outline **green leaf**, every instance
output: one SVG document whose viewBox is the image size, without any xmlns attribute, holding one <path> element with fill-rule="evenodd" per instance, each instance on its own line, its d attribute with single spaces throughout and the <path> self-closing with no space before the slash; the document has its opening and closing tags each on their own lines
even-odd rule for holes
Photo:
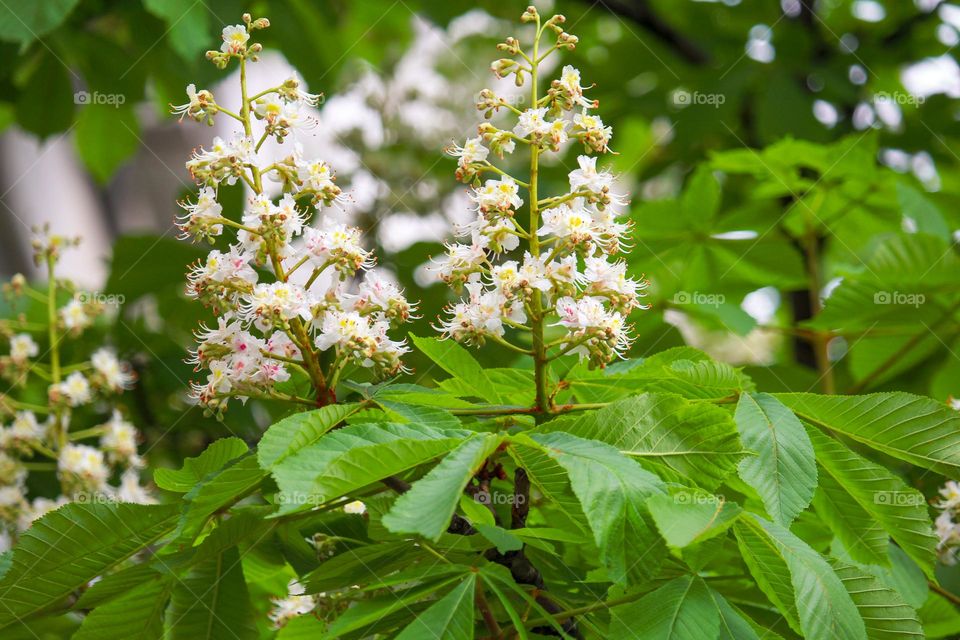
<svg viewBox="0 0 960 640">
<path fill-rule="evenodd" d="M 87 169 L 98 182 L 106 183 L 120 165 L 136 152 L 140 145 L 139 134 L 139 124 L 135 115 L 133 105 L 85 104 L 80 109 L 76 125 L 75 143 L 79 155 Z M 108 96 L 116 100 L 119 95 Z"/>
<path fill-rule="evenodd" d="M 805 393 L 777 394 L 778 398 L 804 421 L 826 430 L 845 435 L 883 453 L 956 479 L 960 479 L 960 414 L 945 405 L 930 399 L 903 392 L 890 392 L 858 396 L 823 396 Z"/>
<path fill-rule="evenodd" d="M 538 446 L 565 470 L 589 524 L 600 552 L 600 560 L 607 569 L 611 580 L 616 583 L 645 580 L 655 575 L 665 553 L 663 542 L 657 533 L 646 506 L 646 500 L 651 496 L 665 493 L 663 481 L 620 453 L 613 447 L 604 443 L 585 439 L 566 433 L 557 432 L 514 437 L 515 443 Z"/>
<path fill-rule="evenodd" d="M 711 588 L 709 592 L 719 612 L 720 620 L 718 640 L 762 640 L 745 617 L 740 614 L 721 594 Z M 771 638 L 775 636 L 770 632 Z"/>
<path fill-rule="evenodd" d="M 495 546 L 498 552 L 502 554 L 512 551 L 517 551 L 523 548 L 524 542 L 510 530 L 494 525 L 483 523 L 474 524 L 474 527 L 480 535 Z"/>
<path fill-rule="evenodd" d="M 917 231 L 937 236 L 946 240 L 950 240 L 950 229 L 938 207 L 918 190 L 902 181 L 897 181 L 896 188 L 898 203 L 903 215 L 915 222 Z"/>
<path fill-rule="evenodd" d="M 710 538 L 726 531 L 741 513 L 741 508 L 735 503 L 726 502 L 724 499 L 701 490 L 678 489 L 670 495 L 656 494 L 647 500 L 647 506 L 662 536 L 670 546 L 681 548 Z"/>
<path fill-rule="evenodd" d="M 0 40 L 19 43 L 24 47 L 37 39 L 46 35 L 63 23 L 79 2 L 79 0 L 35 0 L 25 3 L 0 3 Z"/>
<path fill-rule="evenodd" d="M 239 552 L 234 546 L 224 552 L 210 557 L 194 567 L 184 578 L 176 582 L 167 614 L 167 640 L 248 640 L 258 637 L 252 614 L 252 610 Z"/>
<path fill-rule="evenodd" d="M 494 434 L 476 434 L 468 438 L 447 455 L 444 459 L 425 476 L 413 484 L 410 490 L 400 496 L 382 519 L 384 526 L 393 533 L 414 533 L 436 541 L 448 527 L 462 493 L 468 482 L 485 463 L 486 459 L 499 447 L 505 437 Z"/>
<path fill-rule="evenodd" d="M 684 218 L 693 229 L 709 230 L 720 205 L 721 193 L 719 183 L 709 167 L 702 164 L 693 174 L 685 187 L 683 194 L 680 200 L 680 211 Z"/>
<path fill-rule="evenodd" d="M 55 604 L 96 577 L 103 574 L 169 532 L 175 526 L 178 509 L 174 505 L 98 504 L 71 503 L 44 516 L 22 535 L 14 551 L 11 567 L 0 582 L 0 629 L 16 623 Z"/>
<path fill-rule="evenodd" d="M 472 573 L 454 589 L 423 612 L 397 636 L 395 640 L 419 640 L 423 638 L 436 638 L 436 640 L 472 640 L 474 636 L 474 597 L 476 585 L 476 574 Z"/>
<path fill-rule="evenodd" d="M 172 49 L 188 64 L 193 64 L 212 44 L 209 35 L 210 10 L 205 6 L 192 0 L 144 0 L 144 7 L 152 14 L 164 20 L 167 24 L 166 36 Z"/>
<path fill-rule="evenodd" d="M 879 579 L 852 565 L 834 560 L 833 565 L 836 574 L 840 579 L 859 610 L 866 627 L 867 635 L 871 640 L 900 640 L 904 638 L 925 638 L 924 632 L 916 613 L 896 591 L 884 585 Z"/>
<path fill-rule="evenodd" d="M 604 442 L 656 469 L 678 474 L 709 490 L 716 488 L 735 467 L 742 451 L 735 424 L 727 412 L 716 406 L 691 402 L 678 396 L 646 393 L 616 402 L 598 411 L 587 412 L 576 418 L 566 418 L 546 423 L 543 428 L 549 430 L 560 430 L 580 437 Z"/>
<path fill-rule="evenodd" d="M 391 418 L 398 418 L 404 422 L 408 422 L 440 429 L 457 429 L 462 426 L 459 420 L 449 412 L 439 407 L 421 406 L 391 399 L 377 398 L 376 401 Z"/>
<path fill-rule="evenodd" d="M 889 536 L 884 529 L 829 473 L 821 470 L 819 484 L 813 503 L 817 515 L 829 528 L 843 545 L 847 548 L 853 559 L 861 562 L 882 565 L 888 563 Z"/>
<path fill-rule="evenodd" d="M 183 497 L 184 508 L 176 536 L 182 540 L 197 535 L 211 515 L 247 495 L 257 488 L 266 476 L 266 472 L 259 467 L 256 456 L 251 453 L 238 459 L 219 471 L 207 477 Z"/>
<path fill-rule="evenodd" d="M 611 620 L 608 638 L 640 638 L 652 640 L 715 640 L 719 634 L 720 624 L 719 611 L 710 594 L 707 586 L 700 577 L 684 576 L 674 579 L 635 602 L 613 608 L 611 612 Z"/>
<path fill-rule="evenodd" d="M 319 505 L 390 476 L 413 468 L 449 452 L 460 444 L 471 432 L 463 431 L 442 431 L 414 424 L 372 423 L 361 423 L 340 429 L 325 436 L 312 445 L 304 448 L 273 467 L 273 475 L 280 489 L 278 500 L 281 505 L 280 513 L 287 513 Z"/>
<path fill-rule="evenodd" d="M 752 514 L 745 514 L 734 526 L 742 555 L 758 585 L 783 614 L 794 630 L 809 638 L 850 638 L 863 640 L 867 638 L 865 627 L 854 602 L 841 581 L 824 558 L 786 528 Z"/>
<path fill-rule="evenodd" d="M 22 128 L 43 138 L 60 131 L 67 130 L 73 119 L 75 104 L 75 96 L 67 69 L 62 61 L 51 52 L 43 51 L 39 63 L 27 80 L 18 97 L 15 108 L 18 123 Z M 0 19 L 0 24 L 9 24 L 9 20 Z M 7 5 L 0 5 L 0 15 Z"/>
<path fill-rule="evenodd" d="M 166 576 L 161 580 L 159 574 L 156 579 L 144 583 L 115 599 L 91 611 L 84 619 L 77 633 L 71 637 L 75 640 L 100 640 L 104 638 L 122 638 L 132 640 L 158 640 L 163 637 L 164 612 L 171 593 L 173 581 L 171 576 Z"/>
<path fill-rule="evenodd" d="M 269 470 L 289 456 L 313 444 L 348 416 L 359 410 L 360 404 L 337 404 L 306 412 L 295 413 L 273 424 L 263 435 L 257 447 L 257 454 L 262 468 Z"/>
<path fill-rule="evenodd" d="M 923 494 L 909 486 L 885 468 L 858 455 L 841 443 L 812 429 L 811 435 L 821 467 L 856 503 L 868 516 L 885 530 L 931 579 L 935 578 L 936 553 L 938 538 L 934 533 Z M 875 562 L 875 558 L 859 556 L 856 550 L 860 547 L 850 545 L 839 530 L 837 534 L 858 561 Z M 884 539 L 884 553 L 879 564 L 888 565 L 890 560 L 886 557 L 886 539 Z M 856 537 L 869 532 L 855 530 L 849 533 Z"/>
<path fill-rule="evenodd" d="M 487 376 L 483 368 L 467 350 L 452 340 L 443 340 L 431 337 L 421 337 L 412 335 L 411 338 L 417 348 L 433 361 L 439 367 L 460 381 L 468 385 L 476 396 L 491 403 L 502 402 L 495 386 Z"/>
<path fill-rule="evenodd" d="M 741 394 L 734 417 L 744 446 L 758 455 L 745 457 L 738 466 L 739 476 L 759 494 L 769 515 L 778 523 L 787 526 L 811 503 L 817 484 L 817 470 L 813 447 L 803 425 L 790 410 L 770 394 Z"/>
<path fill-rule="evenodd" d="M 159 468 L 154 471 L 154 482 L 162 489 L 182 493 L 187 493 L 208 475 L 222 469 L 225 465 L 249 451 L 245 442 L 239 438 L 233 437 L 219 439 L 212 443 L 198 456 L 184 460 L 182 467 L 178 470 Z"/>
<path fill-rule="evenodd" d="M 356 637 L 368 637 L 376 630 L 380 630 L 382 620 L 394 612 L 405 611 L 407 616 L 413 617 L 414 612 L 410 608 L 412 604 L 424 599 L 459 580 L 460 576 L 438 581 L 433 581 L 401 591 L 392 591 L 385 595 L 359 601 L 334 620 L 322 638 L 343 638 L 347 633 L 359 630 L 363 631 Z"/>
</svg>

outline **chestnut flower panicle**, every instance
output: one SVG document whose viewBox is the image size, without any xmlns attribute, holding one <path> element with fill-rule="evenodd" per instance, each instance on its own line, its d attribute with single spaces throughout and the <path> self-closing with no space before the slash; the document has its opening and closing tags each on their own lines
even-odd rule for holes
<svg viewBox="0 0 960 640">
<path fill-rule="evenodd" d="M 246 79 L 247 64 L 256 61 L 262 47 L 250 38 L 270 24 L 265 18 L 254 20 L 246 13 L 242 25 L 224 27 L 221 48 L 206 55 L 221 69 L 236 60 L 240 70 L 241 104 L 236 110 L 226 109 L 209 93 L 187 87 L 191 102 L 172 109 L 199 121 L 215 116 L 236 120 L 239 130 L 229 139 L 215 138 L 211 145 L 194 153 L 185 165 L 198 185 L 198 195 L 179 204 L 185 213 L 177 219 L 183 237 L 213 243 L 231 232 L 228 248 L 214 249 L 188 272 L 187 295 L 211 307 L 217 315 L 217 327 L 202 327 L 196 334 L 198 344 L 190 360 L 204 376 L 192 385 L 192 395 L 210 411 L 224 411 L 229 399 L 268 398 L 320 406 L 336 400 L 335 391 L 342 375 L 351 368 L 367 369 L 378 379 L 403 371 L 402 356 L 409 350 L 404 341 L 391 339 L 389 330 L 415 316 L 415 306 L 406 300 L 400 289 L 380 275 L 370 272 L 375 263 L 373 254 L 363 246 L 361 231 L 328 215 L 325 209 L 342 203 L 345 198 L 328 163 L 305 156 L 301 145 L 293 141 L 292 152 L 279 162 L 260 162 L 260 150 L 268 140 L 280 145 L 296 137 L 296 131 L 316 124 L 308 110 L 320 103 L 322 96 L 305 92 L 296 76 L 250 95 Z M 217 198 L 220 186 L 241 182 L 250 192 L 244 212 L 237 218 L 228 218 Z M 268 195 L 263 178 L 279 185 L 280 197 Z"/>
<path fill-rule="evenodd" d="M 624 241 L 630 226 L 619 220 L 627 205 L 627 197 L 615 191 L 615 176 L 597 164 L 596 154 L 609 153 L 613 132 L 595 112 L 599 102 L 586 97 L 579 70 L 567 64 L 542 95 L 539 86 L 539 67 L 546 58 L 560 51 L 574 49 L 579 39 L 563 31 L 564 16 L 556 15 L 543 22 L 535 7 L 528 8 L 521 21 L 534 24 L 533 45 L 525 50 L 517 38 L 508 38 L 497 48 L 512 57 L 496 60 L 490 68 L 498 78 L 513 76 L 518 86 L 530 86 L 529 108 L 522 110 L 486 88 L 476 106 L 488 119 L 501 110 L 514 118 L 512 124 L 497 125 L 491 120 L 478 126 L 478 136 L 447 150 L 458 159 L 457 179 L 470 185 L 476 214 L 473 220 L 456 228 L 465 241 L 447 245 L 446 254 L 434 260 L 431 268 L 439 278 L 468 295 L 450 305 L 437 328 L 446 337 L 477 346 L 490 339 L 534 358 L 537 385 L 537 406 L 548 411 L 551 400 L 545 368 L 549 361 L 564 354 L 577 354 L 592 367 L 602 367 L 627 352 L 632 341 L 629 313 L 646 307 L 640 302 L 648 282 L 628 277 L 625 263 L 616 256 L 630 245 Z M 567 177 L 568 191 L 548 198 L 539 192 L 542 155 L 563 151 L 569 141 L 581 144 L 584 151 Z M 522 148 L 529 150 L 529 174 L 513 176 L 491 162 L 491 150 L 498 158 Z M 509 340 L 510 331 L 529 335 L 531 349 Z M 522 222 L 517 214 L 523 207 L 529 214 Z M 511 253 L 523 250 L 522 259 Z"/>
<path fill-rule="evenodd" d="M 12 306 L 28 299 L 47 305 L 47 324 L 27 323 L 24 314 L 0 320 L 0 344 L 9 343 L 9 353 L 0 356 L 0 375 L 10 387 L 0 395 L 0 551 L 6 550 L 35 520 L 51 510 L 74 500 L 104 500 L 147 503 L 155 500 L 140 483 L 140 468 L 144 465 L 137 451 L 140 434 L 136 427 L 125 419 L 114 403 L 117 396 L 132 387 L 136 378 L 130 366 L 121 360 L 110 347 L 100 347 L 82 361 L 64 362 L 63 343 L 83 335 L 106 310 L 99 297 L 76 289 L 75 285 L 55 272 L 63 248 L 75 245 L 77 241 L 51 234 L 45 229 L 39 230 L 33 242 L 35 263 L 46 267 L 48 277 L 46 289 L 36 288 L 19 274 L 2 287 Z M 37 388 L 46 388 L 46 404 L 39 404 L 22 399 Z M 31 487 L 58 486 L 58 497 L 34 496 Z M 112 406 L 112 415 L 106 423 L 84 423 L 91 414 L 95 415 Z M 30 476 L 49 472 L 56 475 L 55 481 L 27 483 Z"/>
</svg>

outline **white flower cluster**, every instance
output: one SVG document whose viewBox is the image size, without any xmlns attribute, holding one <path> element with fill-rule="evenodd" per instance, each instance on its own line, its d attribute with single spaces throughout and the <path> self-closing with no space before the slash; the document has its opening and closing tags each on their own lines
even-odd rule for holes
<svg viewBox="0 0 960 640">
<path fill-rule="evenodd" d="M 537 95 L 537 66 L 556 49 L 572 49 L 578 40 L 562 30 L 563 16 L 555 16 L 543 24 L 533 7 L 524 14 L 523 21 L 537 22 L 536 42 L 532 53 L 523 52 L 517 39 L 509 38 L 498 48 L 520 58 L 494 61 L 492 69 L 498 77 L 515 74 L 518 86 L 531 79 L 533 105 L 522 112 L 487 88 L 476 106 L 489 116 L 502 109 L 513 113 L 518 121 L 511 129 L 481 124 L 478 136 L 447 150 L 458 159 L 457 179 L 471 183 L 471 199 L 476 205 L 476 218 L 457 232 L 470 240 L 448 245 L 445 256 L 435 259 L 431 268 L 441 279 L 458 289 L 465 285 L 468 295 L 450 307 L 439 328 L 446 337 L 477 345 L 490 338 L 502 343 L 508 327 L 532 332 L 534 325 L 546 321 L 566 332 L 552 344 L 562 353 L 575 353 L 598 367 L 623 354 L 632 342 L 626 317 L 636 308 L 644 308 L 639 299 L 648 283 L 627 277 L 626 264 L 615 256 L 626 248 L 623 241 L 630 227 L 618 220 L 628 201 L 614 190 L 614 175 L 597 167 L 596 156 L 579 155 L 577 168 L 568 173 L 569 191 L 547 199 L 538 195 L 539 155 L 563 150 L 569 141 L 580 141 L 587 153 L 608 153 L 612 130 L 593 112 L 598 102 L 585 98 L 579 70 L 566 65 L 542 98 Z M 488 161 L 491 152 L 500 157 L 514 152 L 518 145 L 530 148 L 532 157 L 528 183 L 512 176 Z M 556 44 L 539 58 L 537 52 L 541 36 L 550 29 L 557 35 Z M 520 189 L 526 190 L 529 225 L 518 222 L 516 213 L 525 205 Z M 524 241 L 523 258 L 505 255 L 518 250 Z M 499 177 L 481 182 L 481 175 L 491 172 Z"/>
<path fill-rule="evenodd" d="M 290 132 L 308 121 L 302 110 L 318 103 L 319 96 L 303 92 L 295 77 L 248 97 L 245 74 L 241 72 L 242 104 L 235 113 L 218 105 L 210 92 L 187 87 L 191 102 L 173 109 L 202 122 L 212 116 L 212 109 L 236 120 L 243 129 L 227 142 L 217 137 L 209 149 L 197 152 L 185 165 L 200 187 L 195 201 L 180 203 L 185 212 L 178 220 L 183 236 L 215 243 L 227 228 L 236 230 L 236 241 L 224 249 L 215 249 L 189 272 L 187 294 L 213 308 L 218 317 L 217 327 L 199 330 L 192 363 L 207 372 L 206 379 L 193 385 L 193 395 L 208 408 L 222 411 L 228 398 L 268 397 L 322 404 L 333 400 L 337 381 L 348 366 L 369 368 L 377 378 L 394 375 L 402 369 L 401 357 L 409 350 L 403 341 L 391 340 L 388 329 L 409 319 L 414 310 L 399 288 L 381 276 L 368 272 L 350 294 L 349 283 L 374 265 L 373 254 L 362 246 L 361 231 L 321 214 L 322 209 L 344 201 L 331 168 L 323 161 L 305 158 L 299 143 L 286 159 L 263 166 L 257 161 L 260 148 L 269 137 L 282 144 Z M 250 33 L 270 25 L 265 19 L 253 20 L 245 14 L 244 25 L 225 27 L 221 51 L 207 53 L 221 68 L 235 58 L 243 70 L 261 49 L 258 44 L 249 45 Z M 219 185 L 243 181 L 251 193 L 245 210 L 238 219 L 230 219 L 217 198 Z M 262 185 L 265 177 L 279 184 L 280 198 L 270 198 Z M 309 398 L 294 395 L 293 390 L 306 380 L 313 388 Z"/>
<path fill-rule="evenodd" d="M 140 484 L 139 471 L 144 464 L 137 451 L 139 432 L 116 408 L 104 424 L 78 429 L 73 412 L 83 407 L 83 416 L 102 411 L 103 404 L 109 406 L 117 395 L 133 385 L 135 377 L 131 369 L 108 347 L 99 348 L 85 361 L 66 364 L 61 359 L 62 339 L 79 337 L 103 311 L 91 295 L 77 293 L 71 283 L 54 275 L 60 248 L 73 242 L 43 233 L 34 242 L 38 264 L 46 264 L 49 276 L 46 292 L 32 287 L 18 274 L 3 289 L 14 297 L 45 303 L 55 324 L 24 330 L 22 315 L 0 321 L 0 332 L 9 342 L 9 354 L 0 356 L 0 371 L 11 384 L 9 392 L 0 395 L 0 550 L 7 548 L 37 518 L 69 501 L 98 499 L 145 503 L 154 500 Z M 55 498 L 28 495 L 28 474 L 55 471 L 61 494 Z M 24 389 L 23 397 L 34 397 L 46 388 L 46 404 L 33 404 L 12 394 L 11 390 Z M 73 294 L 69 302 L 63 303 L 63 294 Z"/>
</svg>

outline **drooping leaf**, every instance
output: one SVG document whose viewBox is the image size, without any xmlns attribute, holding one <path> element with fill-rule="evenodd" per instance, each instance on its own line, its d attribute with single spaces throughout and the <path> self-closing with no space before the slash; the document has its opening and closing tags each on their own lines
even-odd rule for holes
<svg viewBox="0 0 960 640">
<path fill-rule="evenodd" d="M 673 580 L 635 602 L 612 608 L 609 637 L 630 638 L 641 638 L 653 640 L 715 640 L 719 634 L 720 614 L 702 578 L 691 576 L 682 576 Z"/>
<path fill-rule="evenodd" d="M 169 640 L 248 640 L 259 637 L 253 620 L 249 595 L 238 550 L 234 546 L 226 551 L 206 558 L 175 583 L 166 618 Z"/>
<path fill-rule="evenodd" d="M 890 392 L 858 396 L 826 396 L 804 393 L 777 394 L 777 398 L 791 409 L 804 421 L 823 429 L 845 435 L 883 453 L 955 479 L 960 479 L 960 414 L 945 405 L 930 399 L 903 392 Z"/>
<path fill-rule="evenodd" d="M 452 340 L 441 340 L 437 338 L 427 337 L 411 336 L 412 340 L 418 349 L 428 357 L 440 368 L 469 386 L 475 396 L 492 403 L 497 403 L 501 401 L 499 393 L 480 365 L 467 350 Z"/>
<path fill-rule="evenodd" d="M 438 600 L 422 613 L 396 637 L 396 640 L 418 640 L 422 638 L 435 638 L 439 640 L 472 640 L 474 636 L 474 597 L 476 585 L 476 573 L 470 573 L 466 579 L 446 595 Z"/>
<path fill-rule="evenodd" d="M 140 146 L 139 131 L 139 124 L 132 105 L 86 104 L 80 109 L 75 129 L 75 141 L 78 154 L 91 175 L 100 183 L 105 183 L 111 178 L 118 167 L 132 156 Z M 112 100 L 118 100 L 120 96 L 112 96 Z"/>
<path fill-rule="evenodd" d="M 741 394 L 734 417 L 744 446 L 757 455 L 745 457 L 738 465 L 740 478 L 755 489 L 762 499 L 767 512 L 776 522 L 788 527 L 795 517 L 809 505 L 817 485 L 817 473 L 813 447 L 803 425 L 789 409 L 769 394 Z"/>
<path fill-rule="evenodd" d="M 426 475 L 412 485 L 411 489 L 399 497 L 381 521 L 393 533 L 415 533 L 435 541 L 448 527 L 462 493 L 468 482 L 503 441 L 503 436 L 495 434 L 475 434 L 465 440 L 448 454 L 443 460 Z"/>
<path fill-rule="evenodd" d="M 359 404 L 337 404 L 306 412 L 296 413 L 273 424 L 263 435 L 257 447 L 258 457 L 262 468 L 269 469 L 291 455 L 311 445 L 347 417 L 359 409 Z"/>
<path fill-rule="evenodd" d="M 158 505 L 71 503 L 44 516 L 22 535 L 14 551 L 11 567 L 0 582 L 0 598 L 5 606 L 0 608 L 0 629 L 8 626 L 50 607 L 94 578 L 101 575 L 169 532 L 175 526 L 178 510 L 174 505 Z"/>
<path fill-rule="evenodd" d="M 664 546 L 646 507 L 646 501 L 650 496 L 665 493 L 663 481 L 620 453 L 612 446 L 566 433 L 556 432 L 529 436 L 529 443 L 538 446 L 561 466 L 569 476 L 571 485 L 589 524 L 600 553 L 601 560 L 613 582 L 640 581 L 655 575 L 664 554 Z M 516 442 L 521 445 L 528 441 L 525 437 L 515 437 Z"/>
<path fill-rule="evenodd" d="M 937 538 L 934 534 L 923 494 L 907 485 L 899 478 L 883 467 L 860 456 L 841 443 L 811 428 L 811 438 L 815 447 L 820 465 L 869 517 L 886 531 L 932 580 L 936 561 Z M 859 548 L 848 544 L 847 548 L 859 561 L 874 562 L 869 558 L 863 559 L 854 551 Z M 889 565 L 889 559 L 884 555 L 880 564 Z M 854 530 L 851 535 L 856 536 L 868 533 Z M 835 533 L 844 541 L 844 536 L 839 532 Z"/>
<path fill-rule="evenodd" d="M 886 586 L 874 576 L 852 565 L 835 560 L 832 563 L 835 571 L 860 612 L 866 627 L 867 636 L 872 640 L 900 640 L 906 638 L 924 639 L 924 632 L 916 613 L 896 591 Z"/>
<path fill-rule="evenodd" d="M 231 461 L 248 452 L 248 447 L 241 439 L 234 437 L 220 439 L 212 443 L 198 456 L 184 460 L 182 467 L 178 470 L 159 468 L 154 471 L 154 481 L 160 488 L 181 493 L 187 493 L 209 474 L 218 471 Z"/>
<path fill-rule="evenodd" d="M 657 494 L 647 500 L 647 505 L 660 533 L 670 546 L 681 548 L 720 534 L 727 530 L 742 511 L 737 504 L 726 501 L 722 498 L 701 490 L 687 489 L 678 489 L 669 495 Z"/>
<path fill-rule="evenodd" d="M 78 632 L 71 637 L 77 640 L 101 640 L 105 638 L 123 638 L 133 640 L 158 640 L 163 637 L 163 628 L 164 614 L 174 581 L 171 576 L 158 577 L 134 588 L 117 598 L 92 610 L 84 619 Z"/>
<path fill-rule="evenodd" d="M 362 423 L 349 426 L 329 434 L 310 446 L 303 448 L 274 466 L 273 474 L 281 491 L 278 497 L 281 507 L 280 513 L 287 513 L 319 505 L 390 476 L 415 467 L 454 449 L 470 431 L 442 431 L 414 424 Z"/>
<path fill-rule="evenodd" d="M 784 615 L 794 630 L 811 638 L 848 638 L 862 640 L 867 638 L 865 627 L 854 602 L 841 581 L 824 558 L 803 541 L 781 525 L 752 514 L 745 514 L 734 526 L 742 555 L 759 587 Z"/>
<path fill-rule="evenodd" d="M 742 453 L 736 426 L 728 413 L 719 407 L 691 402 L 675 395 L 645 393 L 616 402 L 600 410 L 586 413 L 574 419 L 564 419 L 544 424 L 545 430 L 559 430 L 581 437 L 604 442 L 656 469 L 662 468 L 679 475 L 708 490 L 716 488 L 735 467 Z"/>
</svg>

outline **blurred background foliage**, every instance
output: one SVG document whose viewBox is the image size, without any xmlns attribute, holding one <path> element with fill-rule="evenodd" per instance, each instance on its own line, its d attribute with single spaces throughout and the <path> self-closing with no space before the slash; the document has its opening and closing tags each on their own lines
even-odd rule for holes
<svg viewBox="0 0 960 640">
<path fill-rule="evenodd" d="M 650 310 L 636 313 L 638 357 L 687 342 L 743 367 L 768 390 L 847 392 L 894 388 L 929 394 L 942 401 L 959 394 L 956 229 L 960 165 L 954 149 L 958 128 L 960 5 L 934 0 L 723 0 L 559 0 L 539 3 L 541 13 L 562 12 L 582 45 L 566 61 L 579 67 L 613 133 L 613 166 L 632 195 L 632 268 L 651 279 Z M 189 151 L 219 132 L 171 118 L 168 105 L 183 102 L 186 84 L 215 89 L 222 76 L 202 55 L 218 44 L 221 25 L 236 23 L 243 11 L 272 19 L 262 44 L 283 57 L 265 57 L 263 65 L 294 66 L 311 90 L 327 94 L 313 136 L 355 197 L 348 211 L 381 247 L 381 263 L 421 302 L 423 316 L 412 332 L 425 336 L 450 292 L 426 280 L 422 268 L 468 205 L 442 147 L 471 134 L 480 117 L 471 107 L 474 95 L 492 79 L 487 69 L 498 42 L 526 3 L 423 0 L 141 0 L 39 0 L 0 5 L 0 125 L 6 129 L 2 144 L 24 134 L 48 141 L 70 141 L 108 236 L 109 260 L 102 291 L 124 296 L 113 333 L 118 348 L 137 365 L 141 378 L 136 408 L 156 459 L 180 457 L 229 432 L 253 440 L 278 408 L 251 404 L 232 407 L 221 425 L 186 403 L 184 390 L 193 373 L 183 360 L 193 330 L 212 314 L 183 297 L 183 273 L 207 249 L 175 240 L 176 200 L 190 193 L 183 163 Z M 28 217 L 7 195 L 24 188 L 21 175 L 3 163 L 3 270 L 27 270 L 19 246 Z M 433 375 L 426 360 L 413 355 L 414 379 L 427 384 Z M 500 367 L 510 354 L 488 345 L 478 357 Z M 56 225 L 79 215 L 68 207 L 44 213 Z M 239 217 L 244 195 L 237 187 L 225 212 Z M 28 196 L 41 210 L 48 195 L 42 187 Z M 552 191 L 562 190 L 563 166 L 556 167 Z M 58 175 L 44 175 L 48 189 L 58 190 Z M 573 148 L 558 164 L 573 163 Z"/>
</svg>

